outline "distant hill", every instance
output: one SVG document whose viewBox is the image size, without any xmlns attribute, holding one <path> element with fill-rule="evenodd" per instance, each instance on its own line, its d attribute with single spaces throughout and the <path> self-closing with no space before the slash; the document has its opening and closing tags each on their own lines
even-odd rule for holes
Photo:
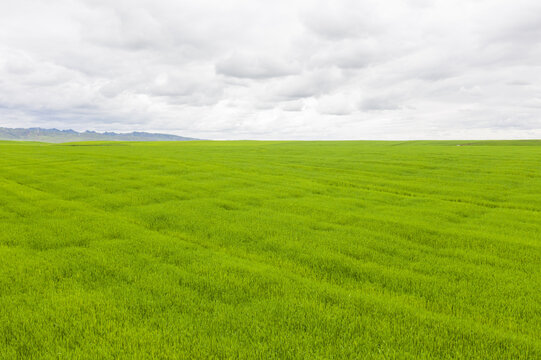
<svg viewBox="0 0 541 360">
<path fill-rule="evenodd" d="M 0 140 L 36 141 L 56 143 L 82 141 L 172 141 L 180 141 L 197 140 L 197 139 L 166 134 L 139 132 L 124 133 L 106 132 L 102 133 L 91 131 L 79 132 L 72 130 L 45 129 L 41 128 L 6 128 L 0 127 Z"/>
</svg>

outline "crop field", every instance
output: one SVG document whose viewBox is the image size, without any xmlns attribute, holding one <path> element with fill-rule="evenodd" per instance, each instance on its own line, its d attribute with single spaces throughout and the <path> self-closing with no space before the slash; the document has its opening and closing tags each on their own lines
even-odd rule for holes
<svg viewBox="0 0 541 360">
<path fill-rule="evenodd" d="M 0 142 L 0 359 L 541 359 L 541 141 L 339 142 L 225 142 L 195 141 L 134 143 L 97 142 L 62 144 Z"/>
</svg>

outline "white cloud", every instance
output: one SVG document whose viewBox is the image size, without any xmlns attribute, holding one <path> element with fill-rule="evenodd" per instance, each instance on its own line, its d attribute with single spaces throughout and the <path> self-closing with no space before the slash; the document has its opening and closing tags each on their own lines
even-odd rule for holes
<svg viewBox="0 0 541 360">
<path fill-rule="evenodd" d="M 160 131 L 205 138 L 320 139 L 462 138 L 541 137 L 541 3 L 535 0 L 386 1 L 366 0 L 289 0 L 268 1 L 104 0 L 7 0 L 0 3 L 0 126 L 36 126 L 105 131 Z"/>
<path fill-rule="evenodd" d="M 350 95 L 345 93 L 336 93 L 334 94 L 324 95 L 318 99 L 317 105 L 317 109 L 320 114 L 335 115 L 350 115 L 355 109 L 354 100 L 350 99 Z"/>
</svg>

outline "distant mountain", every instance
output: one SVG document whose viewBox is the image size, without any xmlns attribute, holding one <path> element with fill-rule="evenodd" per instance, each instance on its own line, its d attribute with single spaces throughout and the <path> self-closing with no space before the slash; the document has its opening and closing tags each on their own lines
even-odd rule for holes
<svg viewBox="0 0 541 360">
<path fill-rule="evenodd" d="M 78 132 L 73 130 L 67 130 L 32 128 L 25 129 L 21 128 L 6 128 L 0 127 L 0 140 L 11 140 L 34 141 L 57 143 L 83 141 L 180 141 L 197 140 L 197 139 L 166 134 L 139 132 L 123 133 L 107 132 L 101 133 L 93 131 Z"/>
</svg>

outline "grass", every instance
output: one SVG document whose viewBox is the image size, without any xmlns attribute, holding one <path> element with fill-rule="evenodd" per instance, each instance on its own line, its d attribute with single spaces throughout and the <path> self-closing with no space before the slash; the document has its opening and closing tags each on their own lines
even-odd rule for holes
<svg viewBox="0 0 541 360">
<path fill-rule="evenodd" d="M 52 144 L 0 142 L 0 359 L 6 359 L 381 359 L 541 359 L 541 142 L 424 142 L 225 142 Z"/>
</svg>

